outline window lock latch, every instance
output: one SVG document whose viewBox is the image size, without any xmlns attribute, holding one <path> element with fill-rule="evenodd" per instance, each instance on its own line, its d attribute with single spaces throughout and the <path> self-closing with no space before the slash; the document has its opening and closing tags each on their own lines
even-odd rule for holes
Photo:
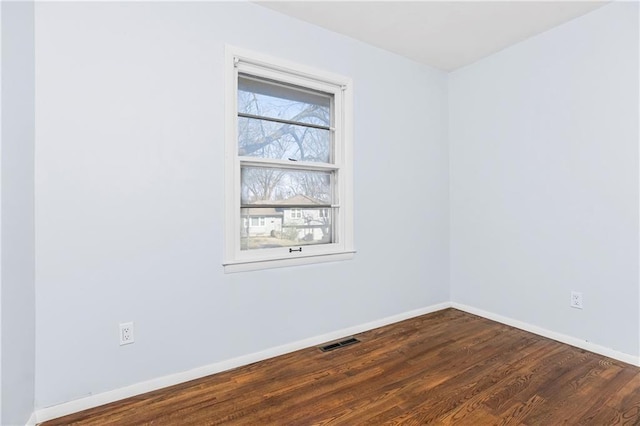
<svg viewBox="0 0 640 426">
<path fill-rule="evenodd" d="M 289 248 L 289 253 L 296 252 L 302 252 L 302 247 L 297 248 L 299 249 L 295 249 Z"/>
</svg>

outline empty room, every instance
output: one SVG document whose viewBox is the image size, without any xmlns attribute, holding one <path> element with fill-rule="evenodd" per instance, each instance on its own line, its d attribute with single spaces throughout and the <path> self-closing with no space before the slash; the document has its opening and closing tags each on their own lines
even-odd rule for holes
<svg viewBox="0 0 640 426">
<path fill-rule="evenodd" d="M 11 1 L 1 2 L 0 277 L 0 425 L 176 425 L 449 424 L 472 425 L 640 424 L 640 9 L 638 1 L 260 2 L 236 1 L 83 2 Z"/>
</svg>

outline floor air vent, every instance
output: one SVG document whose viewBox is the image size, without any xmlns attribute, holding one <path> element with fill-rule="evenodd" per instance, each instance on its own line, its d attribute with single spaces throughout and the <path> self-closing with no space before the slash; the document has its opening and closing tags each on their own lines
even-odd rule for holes
<svg viewBox="0 0 640 426">
<path fill-rule="evenodd" d="M 353 337 L 349 337 L 344 340 L 337 342 L 325 345 L 325 346 L 320 347 L 320 350 L 324 352 L 330 351 L 347 346 L 360 342 L 359 340 Z"/>
</svg>

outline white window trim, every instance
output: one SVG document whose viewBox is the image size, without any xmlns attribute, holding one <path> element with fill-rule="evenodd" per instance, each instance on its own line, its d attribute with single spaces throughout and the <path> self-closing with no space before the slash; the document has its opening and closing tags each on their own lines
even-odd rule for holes
<svg viewBox="0 0 640 426">
<path fill-rule="evenodd" d="M 355 252 L 353 234 L 353 94 L 352 79 L 227 45 L 225 55 L 225 212 L 224 235 L 225 246 L 223 266 L 226 273 L 247 271 L 346 260 L 353 258 Z M 340 139 L 335 148 L 335 164 L 339 165 L 339 175 L 336 176 L 339 195 L 339 213 L 337 223 L 338 242 L 333 244 L 305 245 L 303 252 L 295 252 L 288 255 L 284 254 L 284 249 L 279 254 L 267 249 L 246 251 L 240 250 L 240 236 L 238 231 L 241 223 L 240 210 L 240 162 L 237 152 L 237 65 L 240 61 L 244 72 L 281 81 L 281 72 L 287 72 L 287 81 L 296 83 L 301 86 L 323 91 L 331 84 L 335 89 L 334 94 L 341 97 L 341 102 L 336 102 L 336 120 L 340 120 L 335 137 Z"/>
</svg>

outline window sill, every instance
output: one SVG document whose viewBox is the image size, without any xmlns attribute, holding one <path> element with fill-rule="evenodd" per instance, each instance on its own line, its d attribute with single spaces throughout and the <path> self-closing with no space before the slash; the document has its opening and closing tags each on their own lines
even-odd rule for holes
<svg viewBox="0 0 640 426">
<path fill-rule="evenodd" d="M 231 273 L 251 271 L 286 267 L 322 263 L 349 260 L 353 259 L 356 251 L 344 251 L 346 252 L 331 253 L 319 255 L 282 259 L 262 260 L 252 260 L 233 262 L 227 262 L 223 264 L 225 273 Z"/>
</svg>

